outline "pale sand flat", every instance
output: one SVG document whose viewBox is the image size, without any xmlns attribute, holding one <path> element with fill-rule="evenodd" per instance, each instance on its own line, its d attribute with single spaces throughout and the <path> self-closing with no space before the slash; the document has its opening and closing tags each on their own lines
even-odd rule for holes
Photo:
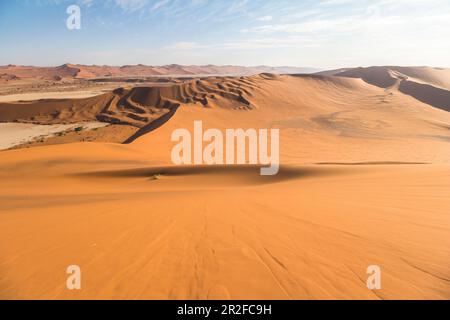
<svg viewBox="0 0 450 320">
<path fill-rule="evenodd" d="M 87 122 L 85 123 L 79 123 L 62 125 L 64 124 L 50 125 L 42 125 L 19 123 L 0 123 L 0 150 L 8 149 L 14 146 L 26 143 L 34 140 L 40 137 L 45 138 L 56 135 L 55 134 L 80 127 L 84 130 L 91 130 L 97 128 L 104 127 L 108 125 L 107 123 L 95 122 Z"/>
<path fill-rule="evenodd" d="M 45 92 L 25 93 L 6 95 L 0 95 L 0 102 L 8 102 L 27 101 L 31 101 L 43 99 L 75 99 L 92 97 L 103 93 L 103 91 L 95 90 L 89 90 L 87 91 L 78 91 L 56 92 Z"/>
</svg>

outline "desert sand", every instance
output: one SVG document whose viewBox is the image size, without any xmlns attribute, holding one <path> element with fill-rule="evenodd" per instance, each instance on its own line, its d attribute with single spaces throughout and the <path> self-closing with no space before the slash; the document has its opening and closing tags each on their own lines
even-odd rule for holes
<svg viewBox="0 0 450 320">
<path fill-rule="evenodd" d="M 202 66 L 190 66 L 174 64 L 161 66 L 149 66 L 140 64 L 136 65 L 114 66 L 107 66 L 71 64 L 68 63 L 63 65 L 55 67 L 46 67 L 24 66 L 10 65 L 0 66 L 0 81 L 14 81 L 26 79 L 42 79 L 58 81 L 65 79 L 71 79 L 75 78 L 82 79 L 90 79 L 104 77 L 130 77 L 137 76 L 141 77 L 150 76 L 168 76 L 211 75 L 253 75 L 266 72 L 279 74 L 296 73 L 311 73 L 317 71 L 313 68 L 286 67 L 255 66 L 253 67 L 235 66 L 230 65 L 224 66 L 208 65 Z"/>
<path fill-rule="evenodd" d="M 449 144 L 450 113 L 403 92 L 398 86 L 380 87 L 355 76 L 293 75 L 260 74 L 246 77 L 215 77 L 167 85 L 115 90 L 95 97 L 7 103 L 0 104 L 0 121 L 47 124 L 98 121 L 137 129 L 124 140 L 125 144 L 77 142 L 0 152 L 0 298 L 9 299 L 397 299 L 450 299 L 450 151 Z M 202 120 L 206 128 L 280 128 L 281 169 L 277 176 L 263 177 L 255 166 L 178 167 L 170 164 L 171 134 L 175 128 L 192 128 L 194 120 Z M 82 290 L 66 290 L 66 267 L 79 264 L 82 271 Z M 382 272 L 382 290 L 369 290 L 366 286 L 368 265 L 379 265 Z M 429 76 L 421 82 L 434 87 L 438 83 Z"/>
<path fill-rule="evenodd" d="M 72 99 L 85 98 L 97 96 L 103 92 L 97 91 L 88 91 L 84 91 L 64 92 L 40 92 L 30 93 L 12 94 L 0 96 L 0 102 L 4 103 L 7 102 L 30 101 L 34 101 L 44 99 L 55 99 L 59 98 L 64 99 Z"/>
<path fill-rule="evenodd" d="M 20 123 L 0 123 L 0 136 L 2 137 L 0 143 L 0 150 L 8 149 L 12 147 L 32 141 L 38 138 L 45 139 L 59 135 L 67 131 L 71 131 L 78 128 L 78 130 L 89 130 L 101 128 L 106 126 L 109 124 L 98 122 L 85 122 L 87 123 L 82 123 L 66 125 L 56 124 L 58 125 L 39 125 Z"/>
</svg>

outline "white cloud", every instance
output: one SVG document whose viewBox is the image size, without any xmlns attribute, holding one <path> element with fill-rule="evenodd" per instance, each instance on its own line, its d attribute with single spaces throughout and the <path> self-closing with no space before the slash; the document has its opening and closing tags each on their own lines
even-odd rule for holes
<svg viewBox="0 0 450 320">
<path fill-rule="evenodd" d="M 270 15 L 265 15 L 267 16 L 263 16 L 259 18 L 258 17 L 258 21 L 272 21 L 273 17 Z"/>
<path fill-rule="evenodd" d="M 341 32 L 354 30 L 359 27 L 359 23 L 356 23 L 350 19 L 332 19 L 328 20 L 317 20 L 300 23 L 283 24 L 269 25 L 254 27 L 242 30 L 243 33 L 258 33 L 262 34 L 279 33 L 314 33 L 328 31 L 334 31 L 332 32 L 341 31 Z"/>
<path fill-rule="evenodd" d="M 320 45 L 316 38 L 304 36 L 293 35 L 283 38 L 271 38 L 267 37 L 259 39 L 260 38 L 255 38 L 217 43 L 202 44 L 195 42 L 176 42 L 165 47 L 162 49 L 173 51 L 195 51 L 199 49 L 222 50 L 251 50 L 267 48 L 297 48 L 318 47 Z"/>
<path fill-rule="evenodd" d="M 232 12 L 239 11 L 245 9 L 245 7 L 249 1 L 250 0 L 233 0 L 229 8 L 228 7 L 228 12 Z"/>
</svg>

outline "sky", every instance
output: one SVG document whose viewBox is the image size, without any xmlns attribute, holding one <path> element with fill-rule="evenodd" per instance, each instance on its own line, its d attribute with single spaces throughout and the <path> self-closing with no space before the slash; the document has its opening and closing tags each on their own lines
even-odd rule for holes
<svg viewBox="0 0 450 320">
<path fill-rule="evenodd" d="M 360 66 L 387 65 L 450 67 L 450 1 L 446 0 L 14 0 L 0 0 L 0 66 L 6 64 L 52 66 L 68 63 L 111 65 L 142 64 L 151 65 L 179 64 L 190 65 L 241 65 L 250 66 L 261 65 L 311 67 L 323 69 Z M 80 29 L 69 30 L 66 24 L 69 15 L 66 10 L 72 4 L 80 7 Z"/>
</svg>

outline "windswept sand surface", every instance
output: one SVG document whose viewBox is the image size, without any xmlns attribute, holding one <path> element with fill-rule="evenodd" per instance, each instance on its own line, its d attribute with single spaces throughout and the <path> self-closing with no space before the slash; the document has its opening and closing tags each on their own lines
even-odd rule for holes
<svg viewBox="0 0 450 320">
<path fill-rule="evenodd" d="M 121 150 L 115 146 L 95 147 L 78 147 L 78 152 L 94 155 L 89 158 L 71 155 L 71 150 L 62 149 L 65 156 L 48 158 L 29 150 L 29 160 L 14 161 L 20 153 L 8 153 L 8 165 L 3 159 L 1 173 L 2 207 L 0 212 L 1 298 L 45 298 L 184 299 L 397 299 L 450 299 L 450 237 L 449 199 L 450 182 L 449 165 L 307 166 L 283 167 L 278 177 L 260 177 L 257 168 L 200 168 L 174 169 L 141 164 L 132 149 Z M 65 288 L 65 269 L 72 264 L 80 265 L 82 272 L 82 291 L 71 292 Z M 373 292 L 366 288 L 366 267 L 376 264 L 382 269 L 382 290 Z M 127 158 L 117 159 L 117 154 L 128 154 Z"/>
<path fill-rule="evenodd" d="M 450 299 L 450 181 L 449 114 L 393 89 L 386 90 L 357 79 L 340 77 L 259 75 L 251 77 L 219 79 L 166 89 L 144 89 L 116 92 L 108 106 L 111 116 L 140 128 L 127 145 L 107 143 L 77 143 L 1 152 L 0 164 L 0 298 L 129 299 Z M 277 176 L 261 177 L 257 167 L 173 167 L 170 161 L 170 135 L 175 128 L 192 128 L 194 120 L 202 120 L 205 128 L 280 128 L 280 151 L 282 168 Z M 3 114 L 9 117 L 37 117 L 51 123 L 60 117 L 38 104 L 40 112 L 21 111 L 14 114 L 8 105 Z M 66 267 L 79 264 L 82 271 L 82 290 L 73 292 L 66 289 Z M 366 286 L 368 265 L 379 265 L 382 273 L 382 290 L 370 291 Z M 90 118 L 106 112 L 103 105 L 96 99 L 87 113 L 81 106 L 70 111 L 81 117 Z M 152 121 L 168 114 L 160 127 L 152 128 Z M 130 115 L 131 108 L 146 117 L 149 123 Z"/>
</svg>

